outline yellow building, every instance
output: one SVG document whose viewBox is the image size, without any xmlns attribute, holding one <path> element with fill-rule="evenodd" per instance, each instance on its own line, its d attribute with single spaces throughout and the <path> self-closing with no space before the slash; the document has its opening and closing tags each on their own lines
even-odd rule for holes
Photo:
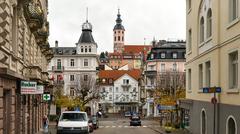
<svg viewBox="0 0 240 134">
<path fill-rule="evenodd" d="M 186 65 L 187 81 L 186 100 L 181 100 L 180 105 L 189 116 L 189 118 L 185 115 L 184 119 L 190 120 L 189 128 L 192 133 L 197 134 L 240 134 L 240 96 L 239 92 L 240 86 L 240 77 L 238 62 L 239 62 L 240 40 L 240 0 L 186 0 L 186 12 L 187 20 L 186 31 L 187 37 Z M 211 103 L 215 93 L 203 93 L 203 88 L 207 89 L 210 87 L 221 87 L 221 93 L 216 93 L 217 104 Z"/>
</svg>

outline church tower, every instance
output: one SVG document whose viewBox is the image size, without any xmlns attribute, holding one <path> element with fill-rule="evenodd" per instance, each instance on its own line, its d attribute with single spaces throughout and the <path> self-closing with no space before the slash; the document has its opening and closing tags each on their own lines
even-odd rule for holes
<svg viewBox="0 0 240 134">
<path fill-rule="evenodd" d="M 118 9 L 118 12 L 116 21 L 116 25 L 115 25 L 113 30 L 114 40 L 113 38 L 114 42 L 114 52 L 117 52 L 122 53 L 124 50 L 123 51 L 124 47 L 124 34 L 125 30 L 123 24 L 122 26 L 122 21 L 120 13 L 120 9 Z"/>
</svg>

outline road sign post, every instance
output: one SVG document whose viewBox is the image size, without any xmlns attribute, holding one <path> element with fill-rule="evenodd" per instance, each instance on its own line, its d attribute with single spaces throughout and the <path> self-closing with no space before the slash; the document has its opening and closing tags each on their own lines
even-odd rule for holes
<svg viewBox="0 0 240 134">
<path fill-rule="evenodd" d="M 213 93 L 214 95 L 215 96 L 211 99 L 211 103 L 215 104 L 214 105 L 214 110 L 213 108 L 214 113 L 213 118 L 213 134 L 216 134 L 216 129 L 215 131 L 216 127 L 216 104 L 218 103 L 216 97 L 216 93 L 221 93 L 221 87 L 206 87 L 204 88 L 203 89 L 203 93 Z"/>
</svg>

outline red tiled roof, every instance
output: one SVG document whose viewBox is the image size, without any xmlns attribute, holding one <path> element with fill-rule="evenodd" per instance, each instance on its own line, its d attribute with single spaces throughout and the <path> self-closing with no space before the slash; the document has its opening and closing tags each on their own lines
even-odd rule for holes
<svg viewBox="0 0 240 134">
<path fill-rule="evenodd" d="M 135 53 L 139 54 L 140 52 L 144 52 L 144 54 L 148 54 L 146 53 L 151 50 L 152 46 L 150 45 L 124 45 L 124 53 Z"/>
<path fill-rule="evenodd" d="M 99 72 L 99 78 L 101 79 L 105 78 L 106 79 L 113 79 L 114 81 L 116 80 L 125 74 L 127 74 L 134 78 L 136 80 L 138 80 L 141 76 L 141 70 L 139 69 L 135 69 L 131 70 L 103 70 Z"/>
</svg>

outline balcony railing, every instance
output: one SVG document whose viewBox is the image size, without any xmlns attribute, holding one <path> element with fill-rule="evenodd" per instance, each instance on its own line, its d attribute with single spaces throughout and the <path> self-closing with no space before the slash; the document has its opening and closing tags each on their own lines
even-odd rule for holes
<svg viewBox="0 0 240 134">
<path fill-rule="evenodd" d="M 132 86 L 128 83 L 124 83 L 120 86 L 125 87 L 127 87 L 128 88 Z"/>
<path fill-rule="evenodd" d="M 58 81 L 54 81 L 54 85 L 64 85 L 64 81 L 62 80 L 56 80 Z"/>
<path fill-rule="evenodd" d="M 154 90 L 155 88 L 155 86 L 153 85 L 146 85 L 145 88 L 147 90 Z"/>
<path fill-rule="evenodd" d="M 52 66 L 52 71 L 57 72 L 63 72 L 64 70 L 64 66 Z"/>
<path fill-rule="evenodd" d="M 148 70 L 144 71 L 144 74 L 147 76 L 156 76 L 157 75 L 157 71 L 155 70 Z"/>
</svg>

